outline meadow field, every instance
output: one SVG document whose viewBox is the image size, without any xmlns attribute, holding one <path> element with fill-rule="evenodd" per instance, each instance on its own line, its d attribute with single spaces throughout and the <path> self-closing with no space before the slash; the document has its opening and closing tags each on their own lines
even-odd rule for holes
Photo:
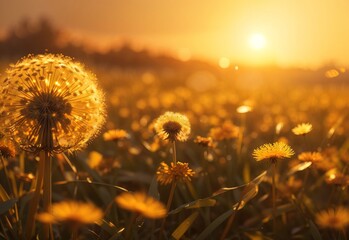
<svg viewBox="0 0 349 240">
<path fill-rule="evenodd" d="M 233 66 L 227 69 L 194 67 L 189 64 L 184 68 L 167 67 L 155 68 L 123 68 L 103 65 L 93 62 L 86 62 L 87 68 L 96 74 L 98 86 L 104 92 L 105 104 L 101 103 L 93 109 L 106 108 L 101 113 L 103 119 L 95 139 L 86 140 L 87 145 L 76 149 L 57 149 L 47 145 L 25 147 L 28 143 L 18 137 L 25 128 L 15 121 L 10 128 L 16 128 L 3 136 L 0 145 L 1 160 L 0 169 L 0 239 L 46 239 L 45 230 L 49 225 L 49 238 L 58 239 L 247 239 L 255 240 L 280 239 L 347 239 L 349 224 L 348 189 L 349 179 L 348 96 L 349 92 L 348 75 L 343 68 L 309 71 L 301 78 L 291 72 Z M 41 195 L 42 180 L 38 180 L 40 161 L 46 161 L 52 157 L 52 166 L 43 174 L 44 182 L 48 174 L 52 177 L 51 206 L 45 195 L 46 184 Z M 6 89 L 1 98 L 1 124 L 9 125 L 5 118 L 11 114 L 5 111 L 17 110 L 6 95 Z M 8 61 L 1 63 L 1 91 L 5 90 L 6 78 L 17 78 L 22 76 L 7 75 Z M 84 126 L 68 133 L 72 129 L 63 125 L 63 116 L 59 126 L 64 128 L 64 134 L 72 138 L 84 134 Z M 17 118 L 40 119 L 29 106 L 27 111 L 22 110 Z M 97 119 L 85 122 L 86 126 L 92 128 L 99 123 Z M 74 110 L 71 110 L 64 109 L 64 116 Z M 19 84 L 18 93 L 23 91 Z M 87 115 L 90 108 L 86 105 Z M 79 88 L 71 90 L 78 92 Z"/>
</svg>

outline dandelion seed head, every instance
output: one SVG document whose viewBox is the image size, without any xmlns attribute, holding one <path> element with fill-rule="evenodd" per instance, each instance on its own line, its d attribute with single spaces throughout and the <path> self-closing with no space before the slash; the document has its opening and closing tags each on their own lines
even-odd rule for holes
<svg viewBox="0 0 349 240">
<path fill-rule="evenodd" d="M 154 125 L 155 130 L 159 137 L 164 140 L 176 141 L 181 141 L 183 142 L 187 140 L 191 130 L 190 123 L 188 119 L 185 115 L 178 113 L 171 112 L 167 112 L 158 118 L 157 118 Z"/>
<path fill-rule="evenodd" d="M 7 71 L 7 76 L 0 84 L 2 88 L 2 93 L 0 97 L 0 122 L 3 128 L 4 133 L 9 136 L 25 150 L 34 152 L 42 150 L 50 152 L 61 152 L 67 150 L 72 151 L 84 148 L 87 142 L 97 134 L 104 122 L 105 116 L 105 112 L 104 95 L 98 87 L 96 83 L 96 77 L 81 64 L 72 60 L 71 58 L 60 55 L 46 54 L 34 56 L 30 55 L 11 65 Z"/>
</svg>

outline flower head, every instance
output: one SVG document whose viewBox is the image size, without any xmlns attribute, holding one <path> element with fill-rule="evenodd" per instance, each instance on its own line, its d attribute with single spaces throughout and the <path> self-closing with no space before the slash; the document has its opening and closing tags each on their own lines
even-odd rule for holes
<svg viewBox="0 0 349 240">
<path fill-rule="evenodd" d="M 102 210 L 101 210 L 90 203 L 86 203 L 71 201 L 66 201 L 52 204 L 51 211 L 38 214 L 37 219 L 42 222 L 49 223 L 64 223 L 74 225 L 74 226 L 79 225 L 92 224 L 99 221 L 103 219 L 103 214 Z"/>
<path fill-rule="evenodd" d="M 197 136 L 195 140 L 193 141 L 196 143 L 201 146 L 208 148 L 210 147 L 214 147 L 214 145 L 213 141 L 211 137 L 207 137 Z"/>
<path fill-rule="evenodd" d="M 174 181 L 181 181 L 186 182 L 191 181 L 191 177 L 196 173 L 191 169 L 189 168 L 188 163 L 177 162 L 175 165 L 172 161 L 170 166 L 165 163 L 166 162 L 161 162 L 156 174 L 157 174 L 157 180 L 163 185 L 167 185 L 173 182 Z"/>
<path fill-rule="evenodd" d="M 235 125 L 231 122 L 227 121 L 223 123 L 222 126 L 218 127 L 211 128 L 209 134 L 214 140 L 220 141 L 234 139 L 238 137 L 239 136 L 240 128 Z"/>
<path fill-rule="evenodd" d="M 151 197 L 146 195 L 145 193 L 139 192 L 134 193 L 128 192 L 124 192 L 115 198 L 116 203 L 122 208 L 126 209 L 130 211 L 135 212 L 147 218 L 155 219 L 158 218 L 162 218 L 166 216 L 167 215 L 167 211 L 165 207 L 162 203 Z"/>
<path fill-rule="evenodd" d="M 329 228 L 339 230 L 343 230 L 347 227 L 349 226 L 349 210 L 343 207 L 339 207 L 335 209 L 330 209 L 322 211 L 316 214 L 316 222 L 320 227 L 325 228 Z"/>
<path fill-rule="evenodd" d="M 187 140 L 191 130 L 190 123 L 187 117 L 186 116 L 179 113 L 170 112 L 166 112 L 166 113 L 157 118 L 155 123 L 154 126 L 156 132 L 160 138 L 164 140 L 176 141 L 185 141 Z"/>
<path fill-rule="evenodd" d="M 113 129 L 108 131 L 103 134 L 103 139 L 106 141 L 113 141 L 117 142 L 117 141 L 129 138 L 129 134 L 124 130 L 120 129 Z"/>
<path fill-rule="evenodd" d="M 312 124 L 308 123 L 301 123 L 303 124 L 298 124 L 297 126 L 292 129 L 292 132 L 296 135 L 305 135 L 310 132 L 311 132 L 312 128 Z"/>
<path fill-rule="evenodd" d="M 274 160 L 278 159 L 289 158 L 293 155 L 294 155 L 294 151 L 291 148 L 291 147 L 286 144 L 282 142 L 274 142 L 276 143 L 269 144 L 265 144 L 261 146 L 253 151 L 253 157 L 258 161 L 268 159 Z"/>
<path fill-rule="evenodd" d="M 105 112 L 104 99 L 103 95 L 96 85 L 96 79 L 95 75 L 86 70 L 82 64 L 75 62 L 70 58 L 61 55 L 45 54 L 46 55 L 29 56 L 22 59 L 8 69 L 6 78 L 0 82 L 2 93 L 0 97 L 0 123 L 5 134 L 11 136 L 12 139 L 19 144 L 22 149 L 29 151 L 36 151 L 61 152 L 67 150 L 76 150 L 84 147 L 89 140 L 96 135 L 104 121 Z"/>
<path fill-rule="evenodd" d="M 316 152 L 304 152 L 298 155 L 298 159 L 301 161 L 308 162 L 318 162 L 323 161 L 324 158 L 323 157 L 321 154 L 322 153 Z"/>
</svg>

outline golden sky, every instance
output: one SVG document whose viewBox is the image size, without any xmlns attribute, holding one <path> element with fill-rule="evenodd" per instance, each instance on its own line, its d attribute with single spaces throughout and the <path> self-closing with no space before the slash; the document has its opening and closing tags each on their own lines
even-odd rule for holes
<svg viewBox="0 0 349 240">
<path fill-rule="evenodd" d="M 2 32 L 25 17 L 35 19 L 40 16 L 45 16 L 51 19 L 56 26 L 63 27 L 79 38 L 88 39 L 102 47 L 116 44 L 122 40 L 129 40 L 137 47 L 145 47 L 160 51 L 176 54 L 184 59 L 190 56 L 196 58 L 204 58 L 216 61 L 222 57 L 228 58 L 232 63 L 265 64 L 273 63 L 283 66 L 317 67 L 323 64 L 333 62 L 346 67 L 349 62 L 349 0 L 210 0 L 72 0 L 49 1 L 45 0 L 0 0 L 0 28 Z M 251 37 L 257 34 L 263 40 L 251 45 Z"/>
</svg>

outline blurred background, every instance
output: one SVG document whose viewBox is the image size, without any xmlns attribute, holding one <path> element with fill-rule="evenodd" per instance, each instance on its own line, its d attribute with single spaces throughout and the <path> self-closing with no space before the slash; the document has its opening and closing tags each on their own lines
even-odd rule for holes
<svg viewBox="0 0 349 240">
<path fill-rule="evenodd" d="M 281 0 L 251 0 L 241 1 L 229 0 L 213 1 L 155 0 L 149 1 L 135 0 L 125 1 L 105 0 L 101 1 L 85 0 L 68 1 L 20 0 L 8 1 L 0 0 L 0 52 L 2 57 L 42 52 L 46 49 L 51 52 L 59 51 L 70 55 L 77 56 L 97 54 L 112 58 L 125 57 L 120 62 L 132 61 L 134 65 L 141 64 L 143 57 L 164 55 L 182 61 L 195 60 L 199 59 L 224 68 L 241 64 L 251 66 L 270 65 L 282 67 L 297 67 L 317 69 L 325 65 L 335 64 L 342 67 L 347 65 L 349 58 L 349 18 L 348 14 L 349 2 L 345 0 L 328 1 L 324 0 L 293 1 Z"/>
</svg>

